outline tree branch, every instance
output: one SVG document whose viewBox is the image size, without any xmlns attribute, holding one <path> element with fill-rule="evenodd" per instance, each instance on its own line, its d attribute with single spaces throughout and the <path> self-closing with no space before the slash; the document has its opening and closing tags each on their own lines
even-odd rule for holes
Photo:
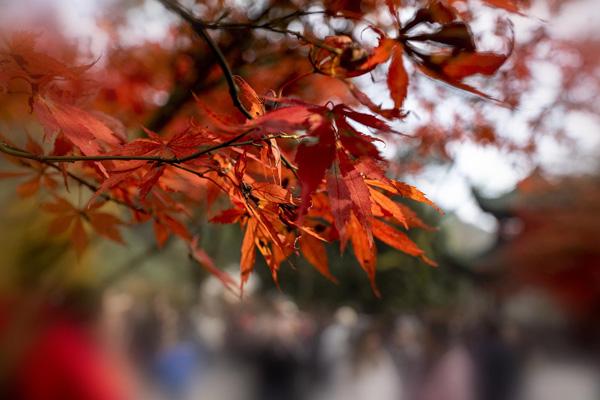
<svg viewBox="0 0 600 400">
<path fill-rule="evenodd" d="M 271 20 L 261 24 L 245 23 L 202 23 L 204 28 L 218 30 L 216 29 L 229 30 L 260 29 L 282 34 L 294 36 L 298 39 L 317 47 L 324 49 L 340 56 L 343 50 L 328 45 L 321 40 L 317 39 L 312 39 L 299 32 L 277 27 L 275 26 L 278 24 L 292 18 L 315 14 L 324 14 L 326 11 L 300 12 L 299 11 Z"/>
<path fill-rule="evenodd" d="M 201 37 L 208 45 L 214 53 L 220 66 L 229 88 L 229 93 L 235 107 L 243 113 L 248 119 L 252 119 L 252 115 L 244 107 L 239 98 L 239 89 L 235 83 L 232 72 L 225 57 L 216 43 L 207 32 L 203 23 L 194 17 L 190 12 L 186 10 L 174 0 L 159 0 L 166 8 L 177 14 L 189 24 L 197 35 Z"/>
<path fill-rule="evenodd" d="M 174 157 L 167 158 L 159 156 L 136 156 L 114 155 L 74 156 L 47 156 L 34 154 L 11 146 L 1 141 L 0 142 L 0 152 L 16 157 L 45 163 L 54 162 L 82 162 L 87 161 L 91 162 L 98 161 L 151 161 L 168 164 L 180 164 L 200 157 L 222 148 L 233 146 L 253 144 L 257 141 L 248 141 L 237 143 L 236 142 L 245 136 L 256 128 L 251 128 L 224 142 L 206 149 L 200 150 L 182 158 Z"/>
<path fill-rule="evenodd" d="M 158 156 L 129 156 L 109 155 L 87 156 L 42 156 L 19 149 L 0 141 L 0 152 L 19 158 L 32 160 L 45 164 L 62 173 L 66 173 L 70 178 L 94 192 L 99 191 L 98 187 L 80 177 L 62 169 L 53 162 L 83 162 L 106 161 L 147 161 L 167 164 L 202 178 L 208 179 L 204 174 L 181 165 L 183 163 L 197 158 L 223 148 L 236 146 L 257 145 L 259 142 L 274 139 L 296 139 L 297 135 L 286 135 L 286 134 L 267 136 L 257 139 L 237 142 L 256 128 L 252 128 L 243 132 L 236 136 L 224 142 L 206 149 L 200 150 L 185 157 L 177 158 L 178 157 L 166 158 Z M 146 213 L 151 213 L 143 208 L 134 206 L 105 194 L 100 195 L 105 199 L 130 208 L 136 211 Z M 289 160 L 282 155 L 281 159 L 285 166 L 295 174 L 297 169 Z"/>
</svg>

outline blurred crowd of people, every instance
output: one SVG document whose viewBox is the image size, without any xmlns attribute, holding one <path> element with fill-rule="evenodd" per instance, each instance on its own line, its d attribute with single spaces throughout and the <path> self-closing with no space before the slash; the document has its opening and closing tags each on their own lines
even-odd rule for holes
<svg viewBox="0 0 600 400">
<path fill-rule="evenodd" d="M 428 310 L 426 314 L 375 315 L 363 314 L 347 306 L 331 311 L 315 309 L 306 312 L 280 293 L 273 295 L 248 295 L 242 301 L 227 292 L 215 281 L 208 280 L 194 301 L 178 302 L 174 296 L 159 292 L 141 296 L 125 291 L 108 290 L 97 308 L 75 310 L 47 304 L 34 313 L 10 306 L 0 308 L 0 332 L 4 343 L 12 343 L 10 347 L 3 348 L 0 366 L 3 379 L 0 398 L 19 400 L 214 400 L 597 400 L 600 396 L 598 355 L 569 345 L 568 335 L 556 328 L 525 327 L 507 319 L 497 312 L 475 316 L 450 310 Z M 68 299 L 65 304 L 83 304 L 82 298 Z"/>
<path fill-rule="evenodd" d="M 303 312 L 289 299 L 279 294 L 270 297 L 248 297 L 242 303 L 226 296 L 200 298 L 196 307 L 178 309 L 163 296 L 157 296 L 151 301 L 140 302 L 126 301 L 127 297 L 116 296 L 111 307 L 105 307 L 104 320 L 113 320 L 113 327 L 106 332 L 120 338 L 123 349 L 134 361 L 139 399 L 295 400 L 313 399 L 318 400 L 548 400 L 556 399 L 590 400 L 599 398 L 598 371 L 592 355 L 576 356 L 552 341 L 550 332 L 544 338 L 496 315 L 485 315 L 475 320 L 446 311 L 424 315 L 369 316 L 358 313 L 350 307 L 342 307 L 334 312 L 317 311 Z"/>
</svg>

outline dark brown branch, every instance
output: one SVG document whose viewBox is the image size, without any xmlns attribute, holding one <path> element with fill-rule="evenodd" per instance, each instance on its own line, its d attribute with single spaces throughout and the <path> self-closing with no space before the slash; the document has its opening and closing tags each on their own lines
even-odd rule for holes
<svg viewBox="0 0 600 400">
<path fill-rule="evenodd" d="M 217 62 L 213 52 L 201 51 L 194 56 L 194 63 L 193 70 L 196 71 L 197 76 L 193 79 L 189 81 L 183 81 L 176 82 L 172 90 L 166 103 L 157 109 L 144 126 L 148 129 L 155 132 L 159 132 L 164 129 L 185 105 L 193 99 L 194 93 L 199 93 L 214 88 L 220 83 L 220 79 L 214 79 L 207 81 L 208 73 Z M 245 47 L 250 38 L 248 35 L 237 35 L 236 38 L 222 48 L 224 54 L 234 53 L 235 49 Z"/>
<path fill-rule="evenodd" d="M 175 117 L 181 108 L 193 98 L 193 94 L 211 88 L 217 84 L 217 80 L 206 82 L 207 73 L 202 72 L 209 71 L 217 61 L 214 52 L 207 53 L 203 51 L 198 53 L 194 58 L 194 65 L 193 69 L 197 72 L 197 76 L 192 82 L 177 82 L 170 95 L 166 104 L 158 108 L 144 126 L 151 131 L 160 132 Z M 228 55 L 232 50 L 244 48 L 251 39 L 251 36 L 242 34 L 236 37 L 222 49 L 223 54 Z M 270 9 L 266 8 L 254 21 L 258 21 L 268 14 Z M 227 11 L 216 21 L 218 22 L 227 16 Z"/>
<path fill-rule="evenodd" d="M 193 16 L 190 12 L 186 10 L 175 0 L 159 0 L 166 8 L 172 11 L 189 23 L 196 33 L 205 40 L 216 56 L 229 87 L 230 96 L 235 106 L 249 119 L 253 119 L 253 117 L 244 107 L 239 98 L 239 90 L 234 80 L 232 72 L 223 54 L 218 46 L 206 31 L 206 24 Z M 285 166 L 295 174 L 297 169 L 282 153 L 282 160 Z M 291 31 L 279 30 L 275 28 L 265 26 L 264 29 L 268 29 L 276 32 L 293 34 L 306 40 L 301 34 Z M 341 50 L 325 45 L 329 51 L 337 53 Z"/>
<path fill-rule="evenodd" d="M 172 90 L 166 103 L 157 109 L 144 125 L 148 129 L 154 132 L 161 132 L 177 114 L 183 106 L 193 99 L 193 93 L 203 91 L 211 84 L 206 82 L 206 74 L 200 72 L 211 70 L 212 65 L 216 62 L 215 56 L 211 57 L 212 53 L 207 55 L 203 52 L 198 54 L 194 57 L 194 70 L 199 72 L 195 79 L 185 82 L 176 82 Z"/>
<path fill-rule="evenodd" d="M 190 12 L 186 10 L 174 0 L 159 0 L 166 8 L 177 14 L 189 24 L 197 35 L 201 37 L 208 45 L 214 53 L 220 66 L 229 88 L 230 96 L 235 107 L 250 120 L 252 116 L 245 108 L 239 98 L 239 89 L 235 83 L 232 72 L 225 57 L 216 43 L 206 30 L 203 23 L 194 17 Z"/>
<path fill-rule="evenodd" d="M 202 178 L 209 179 L 202 173 L 186 167 L 181 164 L 222 148 L 236 146 L 257 145 L 259 142 L 274 139 L 294 139 L 298 137 L 294 135 L 280 135 L 266 136 L 259 139 L 254 139 L 240 142 L 238 141 L 254 129 L 254 128 L 245 131 L 227 141 L 206 149 L 200 150 L 183 158 L 166 158 L 155 156 L 43 156 L 33 154 L 6 144 L 0 141 L 0 152 L 19 158 L 33 160 L 44 164 L 57 170 L 62 173 L 62 169 L 53 162 L 86 162 L 115 160 L 130 161 L 147 161 L 167 164 Z M 67 171 L 66 173 L 70 178 L 94 192 L 98 192 L 99 188 L 93 184 Z M 105 194 L 99 195 L 108 200 L 127 207 L 139 212 L 150 213 L 149 211 L 122 201 Z M 297 169 L 282 154 L 282 163 L 295 174 Z"/>
</svg>

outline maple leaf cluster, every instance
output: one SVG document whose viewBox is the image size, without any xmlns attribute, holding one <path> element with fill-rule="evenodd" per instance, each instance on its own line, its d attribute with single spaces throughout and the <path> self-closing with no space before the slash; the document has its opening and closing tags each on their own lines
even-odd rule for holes
<svg viewBox="0 0 600 400">
<path fill-rule="evenodd" d="M 368 26 L 379 38 L 377 46 L 370 50 L 344 34 L 319 38 L 278 28 L 285 17 L 266 23 L 204 23 L 173 0 L 160 1 L 188 24 L 175 35 L 197 35 L 196 48 L 175 48 L 174 63 L 159 67 L 174 71 L 174 84 L 184 82 L 184 90 L 177 86 L 168 101 L 154 108 L 157 116 L 134 137 L 136 115 L 147 115 L 149 107 L 140 97 L 145 86 L 160 81 L 159 74 L 140 73 L 141 67 L 121 54 L 111 55 L 103 83 L 92 79 L 94 63 L 79 65 L 41 51 L 35 33 L 15 32 L 0 51 L 0 85 L 3 97 L 22 102 L 43 132 L 39 141 L 29 137 L 25 148 L 3 136 L 0 149 L 16 167 L 0 177 L 28 177 L 17 189 L 21 196 L 30 196 L 42 189 L 51 198 L 40 207 L 53 216 L 49 232 L 68 235 L 79 255 L 84 251 L 91 231 L 117 242 L 123 242 L 119 229 L 127 225 L 151 222 L 159 247 L 173 234 L 187 243 L 192 257 L 233 289 L 234 281 L 218 269 L 201 247 L 192 229 L 195 211 L 204 206 L 214 224 L 238 224 L 243 232 L 240 261 L 242 287 L 254 269 L 257 251 L 264 260 L 276 281 L 281 264 L 293 254 L 300 254 L 328 279 L 335 280 L 328 268 L 326 243 L 338 241 L 342 252 L 350 245 L 357 260 L 367 274 L 376 294 L 376 239 L 430 265 L 435 265 L 406 233 L 412 229 L 431 229 L 399 199 L 409 199 L 439 209 L 418 189 L 388 176 L 393 165 L 382 156 L 377 143 L 403 136 L 391 124 L 405 117 L 404 103 L 410 88 L 405 62 L 409 61 L 425 75 L 483 98 L 492 98 L 463 80 L 474 75 L 492 76 L 511 55 L 479 51 L 469 26 L 452 1 L 427 1 L 403 24 L 395 1 L 385 2 L 395 24 L 391 32 L 372 24 Z M 302 65 L 311 66 L 308 74 L 295 70 L 267 95 L 259 95 L 252 85 L 230 70 L 244 59 L 232 53 L 236 44 L 216 42 L 207 29 L 241 29 L 261 29 L 297 38 L 298 43 L 309 47 Z M 394 107 L 384 108 L 376 103 L 350 79 L 388 64 L 386 81 Z M 320 102 L 307 95 L 283 95 L 285 90 L 321 75 L 335 91 L 320 90 Z M 323 14 L 355 20 L 361 18 L 355 2 L 326 2 Z M 73 185 L 92 191 L 84 203 L 71 203 L 69 193 Z M 490 5 L 514 12 L 522 12 L 515 1 L 485 1 Z M 272 50 L 281 53 L 282 69 L 291 68 L 299 59 L 297 54 L 287 56 L 283 48 Z M 130 213 L 117 216 L 102 210 L 105 203 L 117 203 Z M 166 120 L 184 108 L 187 114 L 166 130 Z M 200 73 L 191 66 L 199 59 L 213 61 Z M 305 15 L 301 9 L 289 14 L 295 18 Z M 159 55 L 163 50 L 152 46 L 152 54 Z M 371 114 L 358 109 L 363 105 Z M 349 102 L 334 102 L 341 97 Z"/>
</svg>

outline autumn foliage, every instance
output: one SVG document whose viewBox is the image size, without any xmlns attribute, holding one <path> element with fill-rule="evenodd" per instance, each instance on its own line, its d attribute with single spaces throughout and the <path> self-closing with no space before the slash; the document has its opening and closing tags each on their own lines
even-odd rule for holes
<svg viewBox="0 0 600 400">
<path fill-rule="evenodd" d="M 510 108 L 512 104 L 473 85 L 468 78 L 494 75 L 513 53 L 514 39 L 507 29 L 502 52 L 480 50 L 469 26 L 471 16 L 462 1 L 438 0 L 415 2 L 413 17 L 401 21 L 402 2 L 325 1 L 324 8 L 303 9 L 284 2 L 272 6 L 278 13 L 265 13 L 252 20 L 236 12 L 207 22 L 173 0 L 160 0 L 182 23 L 173 29 L 173 49 L 156 46 L 116 50 L 105 57 L 81 63 L 81 56 L 64 42 L 57 52 L 40 45 L 44 33 L 12 31 L 0 49 L 1 103 L 18 111 L 12 121 L 34 120 L 22 128 L 24 138 L 2 137 L 0 150 L 15 167 L 2 171 L 0 177 L 22 179 L 17 191 L 23 197 L 45 192 L 41 210 L 52 215 L 51 235 L 68 235 L 77 254 L 83 253 L 92 233 L 122 243 L 121 230 L 133 224 L 151 223 L 159 247 L 173 235 L 186 242 L 191 256 L 235 291 L 234 281 L 215 266 L 192 230 L 196 210 L 205 210 L 213 224 L 237 224 L 243 232 L 240 256 L 241 283 L 246 282 L 255 265 L 257 254 L 265 260 L 276 282 L 281 264 L 293 254 L 300 254 L 327 278 L 335 280 L 329 271 L 325 243 L 338 242 L 341 253 L 350 247 L 376 292 L 377 240 L 433 266 L 435 265 L 407 234 L 407 230 L 429 228 L 400 198 L 437 207 L 419 190 L 390 176 L 398 166 L 381 155 L 381 144 L 413 139 L 400 132 L 397 124 L 412 110 L 404 108 L 407 96 L 414 88 L 412 71 L 450 86 L 474 98 Z M 363 25 L 378 41 L 371 47 L 344 33 L 325 37 L 289 30 L 286 23 L 314 15 Z M 254 48 L 247 32 L 263 31 L 285 36 L 285 43 L 255 51 L 265 62 L 245 67 L 237 48 Z M 377 71 L 384 71 L 390 101 L 384 107 L 353 79 Z M 522 14 L 521 4 L 511 0 L 485 0 L 486 7 Z M 387 14 L 392 26 L 374 24 L 365 14 L 376 9 Z M 168 99 L 150 107 L 141 94 L 170 93 Z M 212 34 L 229 31 L 232 39 Z M 151 60 L 152 70 L 143 67 L 144 59 Z M 72 200 L 83 190 L 83 201 Z M 418 138 L 425 147 L 428 138 Z"/>
</svg>

